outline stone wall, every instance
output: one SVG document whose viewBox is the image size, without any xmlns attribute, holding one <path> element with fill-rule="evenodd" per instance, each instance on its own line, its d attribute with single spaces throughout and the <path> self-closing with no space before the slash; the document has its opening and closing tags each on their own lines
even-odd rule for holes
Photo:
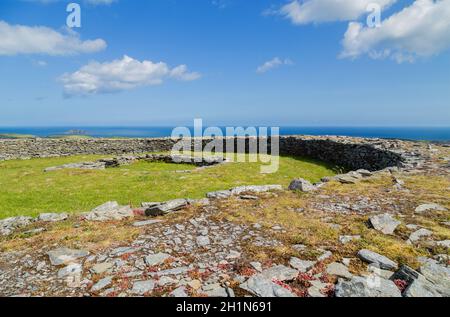
<svg viewBox="0 0 450 317">
<path fill-rule="evenodd" d="M 279 145 L 281 155 L 303 156 L 317 159 L 354 170 L 358 169 L 379 170 L 387 167 L 400 166 L 414 162 L 417 158 L 405 149 L 406 141 L 341 137 L 286 136 L 282 136 Z M 68 139 L 33 139 L 11 140 L 0 140 L 0 160 L 22 159 L 44 157 L 54 157 L 81 154 L 97 154 L 114 155 L 151 152 L 159 152 L 170 151 L 176 142 L 169 138 L 149 138 L 147 139 L 82 139 L 78 140 Z M 255 138 L 245 138 L 246 151 L 249 151 L 250 144 Z M 220 139 L 224 144 L 231 139 Z M 188 139 L 187 144 L 192 144 L 192 140 Z M 203 145 L 211 141 L 204 140 Z M 268 139 L 269 148 L 272 140 Z M 239 139 L 234 138 L 235 145 Z"/>
</svg>

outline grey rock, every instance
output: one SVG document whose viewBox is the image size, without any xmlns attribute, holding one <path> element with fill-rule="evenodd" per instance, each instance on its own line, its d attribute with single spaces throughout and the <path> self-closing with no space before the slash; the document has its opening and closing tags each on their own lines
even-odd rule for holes
<svg viewBox="0 0 450 317">
<path fill-rule="evenodd" d="M 91 291 L 93 292 L 97 292 L 110 286 L 112 282 L 112 277 L 105 277 L 97 282 L 96 284 L 92 286 Z"/>
<path fill-rule="evenodd" d="M 136 227 L 142 227 L 151 225 L 159 223 L 161 223 L 164 221 L 160 220 L 148 220 L 146 221 L 141 221 L 133 223 L 133 226 Z"/>
<path fill-rule="evenodd" d="M 20 217 L 13 217 L 0 220 L 0 235 L 7 235 L 11 234 L 15 230 L 20 229 L 29 225 L 34 221 L 34 219 L 30 217 L 18 216 Z"/>
<path fill-rule="evenodd" d="M 358 235 L 355 235 L 351 236 L 340 236 L 339 238 L 339 242 L 343 244 L 345 244 L 349 243 L 353 241 L 360 240 L 361 238 L 362 237 Z"/>
<path fill-rule="evenodd" d="M 327 296 L 325 295 L 324 295 L 322 291 L 326 289 L 327 285 L 327 284 L 317 280 L 312 280 L 314 281 L 310 281 L 311 285 L 312 286 L 308 288 L 308 295 L 313 298 L 322 298 Z"/>
<path fill-rule="evenodd" d="M 240 195 L 247 192 L 259 193 L 273 191 L 280 191 L 284 188 L 280 185 L 264 185 L 260 186 L 242 186 L 231 189 L 231 193 L 234 195 Z"/>
<path fill-rule="evenodd" d="M 47 254 L 49 257 L 51 264 L 56 266 L 68 264 L 73 262 L 78 259 L 85 257 L 89 255 L 89 252 L 85 250 L 76 250 L 65 248 L 60 248 L 48 252 Z"/>
<path fill-rule="evenodd" d="M 445 240 L 441 241 L 437 241 L 435 244 L 436 246 L 443 247 L 449 249 L 450 249 L 450 240 Z"/>
<path fill-rule="evenodd" d="M 245 290 L 259 297 L 296 297 L 293 293 L 279 285 L 274 283 L 273 281 L 259 274 L 258 274 L 249 278 L 246 282 L 241 284 L 240 287 Z"/>
<path fill-rule="evenodd" d="M 133 283 L 133 287 L 132 288 L 131 293 L 138 295 L 144 295 L 150 292 L 152 292 L 155 286 L 155 281 L 151 280 L 147 280 L 149 281 L 138 281 Z"/>
<path fill-rule="evenodd" d="M 92 273 L 97 274 L 102 274 L 107 271 L 113 267 L 113 263 L 107 262 L 103 262 L 105 263 L 99 263 L 94 265 L 91 269 Z"/>
<path fill-rule="evenodd" d="M 426 259 L 422 265 L 419 270 L 422 275 L 429 281 L 434 284 L 435 289 L 441 294 L 446 297 L 450 297 L 450 268 L 439 265 L 437 261 L 430 259 Z"/>
<path fill-rule="evenodd" d="M 309 192 L 313 191 L 317 189 L 315 186 L 305 179 L 300 178 L 298 179 L 294 179 L 289 186 L 289 190 L 296 191 Z"/>
<path fill-rule="evenodd" d="M 423 204 L 417 207 L 415 210 L 416 213 L 422 213 L 430 211 L 447 211 L 447 208 L 444 207 L 438 204 L 432 203 L 430 204 Z"/>
<path fill-rule="evenodd" d="M 360 170 L 355 171 L 359 174 L 364 177 L 370 177 L 374 175 L 373 173 L 367 170 L 363 169 L 358 169 Z"/>
<path fill-rule="evenodd" d="M 221 285 L 219 284 L 210 284 L 212 285 L 207 285 L 203 287 L 203 293 L 207 295 L 209 297 L 216 297 L 214 298 L 221 297 L 228 297 L 228 294 L 225 288 L 221 287 Z"/>
<path fill-rule="evenodd" d="M 228 198 L 233 195 L 232 194 L 231 191 L 227 190 L 222 190 L 224 191 L 219 191 L 207 193 L 207 198 L 212 199 L 224 199 Z"/>
<path fill-rule="evenodd" d="M 335 262 L 330 264 L 329 264 L 326 269 L 326 272 L 331 275 L 348 279 L 351 279 L 353 276 L 349 271 L 347 267 L 344 265 L 340 263 Z"/>
<path fill-rule="evenodd" d="M 210 245 L 210 241 L 209 237 L 205 236 L 198 236 L 196 239 L 197 245 L 200 247 L 206 247 Z"/>
<path fill-rule="evenodd" d="M 146 209 L 145 212 L 147 216 L 161 216 L 171 212 L 177 211 L 182 209 L 188 206 L 189 205 L 189 201 L 185 199 L 177 199 L 169 201 L 168 201 L 158 205 Z"/>
<path fill-rule="evenodd" d="M 332 257 L 333 255 L 331 251 L 325 251 L 318 259 L 319 263 L 320 262 L 324 261 Z"/>
<path fill-rule="evenodd" d="M 347 175 L 342 175 L 340 176 L 336 176 L 335 179 L 339 182 L 343 184 L 356 184 L 359 180 L 359 179 L 353 176 Z"/>
<path fill-rule="evenodd" d="M 404 293 L 404 297 L 418 297 L 422 298 L 427 297 L 442 297 L 442 295 L 436 290 L 435 286 L 424 278 L 419 278 L 414 280 L 413 280 L 406 289 Z"/>
<path fill-rule="evenodd" d="M 184 286 L 182 286 L 177 288 L 169 294 L 170 297 L 185 298 L 189 297 L 188 296 L 186 289 Z"/>
<path fill-rule="evenodd" d="M 395 230 L 401 223 L 401 222 L 395 219 L 389 214 L 382 214 L 384 215 L 379 215 L 371 217 L 369 220 L 372 227 L 376 230 L 388 235 L 393 234 Z"/>
<path fill-rule="evenodd" d="M 128 218 L 134 217 L 133 210 L 128 206 L 121 206 L 116 202 L 108 202 L 102 205 L 97 207 L 90 212 L 84 215 L 84 219 L 91 221 L 103 222 L 110 221 L 119 221 Z"/>
<path fill-rule="evenodd" d="M 380 278 L 377 279 L 377 281 L 369 281 L 369 279 L 357 276 L 354 276 L 351 280 L 339 279 L 338 283 L 335 289 L 335 296 L 338 297 L 401 297 L 400 291 L 397 287 L 392 281 Z"/>
<path fill-rule="evenodd" d="M 82 267 L 81 264 L 75 263 L 73 263 L 59 270 L 57 276 L 58 274 L 58 278 L 64 278 L 68 276 L 77 275 L 81 275 L 82 271 Z"/>
<path fill-rule="evenodd" d="M 426 237 L 432 236 L 433 232 L 429 230 L 422 228 L 412 233 L 409 238 L 408 242 L 410 243 L 414 243 L 418 242 L 421 238 Z"/>
<path fill-rule="evenodd" d="M 40 214 L 38 218 L 38 221 L 47 222 L 56 222 L 63 221 L 67 219 L 68 219 L 68 214 L 64 213 L 42 213 L 44 214 Z"/>
<path fill-rule="evenodd" d="M 393 271 L 386 270 L 379 268 L 378 264 L 369 264 L 368 267 L 367 271 L 385 279 L 391 279 L 394 273 Z"/>
<path fill-rule="evenodd" d="M 263 271 L 262 264 L 259 262 L 251 262 L 250 264 L 256 271 L 261 272 Z"/>
<path fill-rule="evenodd" d="M 156 253 L 158 254 L 149 255 L 145 257 L 145 263 L 149 266 L 155 266 L 164 263 L 164 261 L 165 261 L 171 257 L 169 254 L 163 253 Z"/>
<path fill-rule="evenodd" d="M 308 261 L 299 259 L 295 257 L 292 257 L 290 260 L 289 264 L 294 268 L 299 271 L 299 272 L 304 273 L 308 271 L 314 267 L 316 263 L 316 261 Z"/>
<path fill-rule="evenodd" d="M 365 249 L 358 251 L 358 257 L 362 260 L 368 263 L 372 263 L 377 265 L 382 269 L 388 269 L 386 270 L 396 269 L 398 266 L 398 264 L 391 260 L 386 257 L 372 251 Z"/>
<path fill-rule="evenodd" d="M 265 270 L 260 275 L 269 280 L 288 281 L 295 279 L 298 275 L 298 271 L 294 269 L 289 268 L 283 265 L 277 265 Z"/>
</svg>

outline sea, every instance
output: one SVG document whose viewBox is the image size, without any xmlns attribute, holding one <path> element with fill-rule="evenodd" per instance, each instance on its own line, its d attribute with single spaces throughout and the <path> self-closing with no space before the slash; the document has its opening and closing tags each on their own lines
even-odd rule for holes
<svg viewBox="0 0 450 317">
<path fill-rule="evenodd" d="M 439 141 L 446 142 L 450 141 L 450 127 L 299 127 L 287 126 L 285 127 L 280 127 L 280 135 L 332 135 L 362 137 L 377 138 L 392 138 L 408 140 Z M 102 137 L 106 138 L 111 137 L 145 138 L 156 137 L 170 137 L 172 133 L 173 127 L 158 127 L 154 126 L 144 127 L 72 127 L 0 127 L 0 135 L 5 134 L 14 134 L 31 135 L 39 137 L 48 137 L 75 134 L 83 134 L 94 137 Z M 221 127 L 222 131 L 225 131 L 225 127 Z M 192 134 L 193 128 L 189 128 Z"/>
</svg>

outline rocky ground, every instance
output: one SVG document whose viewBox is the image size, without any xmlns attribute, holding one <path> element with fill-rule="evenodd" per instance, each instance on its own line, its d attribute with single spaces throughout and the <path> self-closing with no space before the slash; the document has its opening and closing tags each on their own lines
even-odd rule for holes
<svg viewBox="0 0 450 317">
<path fill-rule="evenodd" d="M 413 145 L 425 159 L 417 165 L 403 169 L 392 168 L 377 172 L 357 171 L 324 180 L 318 185 L 300 179 L 293 181 L 289 189 L 278 186 L 244 187 L 208 194 L 208 198 L 198 201 L 182 199 L 165 203 L 143 203 L 141 207 L 120 206 L 112 201 L 84 215 L 44 214 L 36 219 L 23 217 L 0 221 L 0 296 L 209 296 L 218 297 L 248 296 L 309 297 L 389 297 L 450 296 L 449 248 L 450 244 L 450 152 L 448 148 L 424 145 Z"/>
</svg>

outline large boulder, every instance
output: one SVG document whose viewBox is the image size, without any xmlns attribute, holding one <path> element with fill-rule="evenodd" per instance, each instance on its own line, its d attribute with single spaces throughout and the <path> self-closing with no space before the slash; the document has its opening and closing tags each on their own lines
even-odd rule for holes
<svg viewBox="0 0 450 317">
<path fill-rule="evenodd" d="M 378 215 L 374 216 L 369 219 L 370 225 L 376 230 L 388 235 L 393 234 L 395 230 L 401 223 L 401 222 L 395 219 L 389 214 L 385 213 L 387 214 Z"/>
</svg>

